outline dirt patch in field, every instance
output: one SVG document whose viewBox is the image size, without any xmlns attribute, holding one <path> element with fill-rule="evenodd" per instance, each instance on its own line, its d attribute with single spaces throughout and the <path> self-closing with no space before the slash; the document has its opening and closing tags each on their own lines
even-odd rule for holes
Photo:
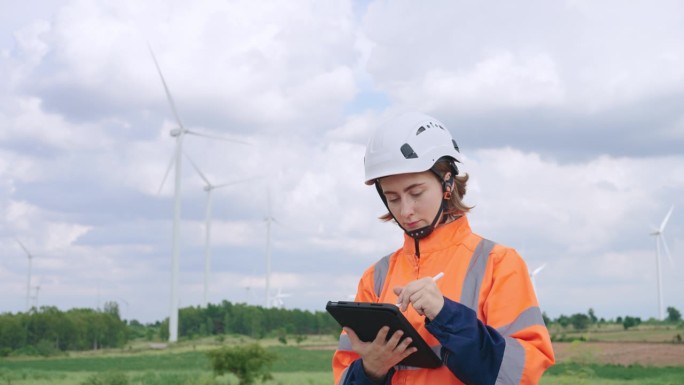
<svg viewBox="0 0 684 385">
<path fill-rule="evenodd" d="M 553 343 L 557 363 L 572 361 L 583 363 L 593 363 L 627 365 L 638 364 L 644 366 L 684 366 L 684 344 L 650 343 L 612 342 L 583 342 L 579 343 Z"/>
</svg>

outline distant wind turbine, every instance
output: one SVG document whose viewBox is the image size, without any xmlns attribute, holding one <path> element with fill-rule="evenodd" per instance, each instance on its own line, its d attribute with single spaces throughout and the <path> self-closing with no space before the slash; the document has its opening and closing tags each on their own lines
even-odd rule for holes
<svg viewBox="0 0 684 385">
<path fill-rule="evenodd" d="M 206 307 L 208 304 L 208 284 L 210 275 L 211 257 L 211 229 L 212 207 L 212 191 L 219 188 L 223 188 L 240 183 L 262 178 L 261 177 L 257 177 L 239 180 L 223 184 L 213 185 L 206 176 L 192 160 L 186 153 L 185 155 L 192 166 L 205 183 L 204 189 L 207 193 L 207 199 L 205 215 L 205 245 L 204 276 L 204 293 L 203 300 Z"/>
<path fill-rule="evenodd" d="M 271 267 L 271 223 L 273 222 L 279 224 L 281 224 L 272 216 L 271 203 L 270 187 L 267 191 L 267 206 L 268 214 L 265 219 L 267 228 L 267 236 L 266 259 L 266 272 L 265 305 L 267 308 L 270 307 L 270 289 Z"/>
<path fill-rule="evenodd" d="M 279 288 L 277 294 L 272 297 L 272 305 L 277 308 L 282 308 L 284 307 L 284 303 L 283 298 L 286 298 L 291 296 L 291 294 L 282 292 L 281 288 Z"/>
<path fill-rule="evenodd" d="M 33 256 L 18 238 L 14 238 L 27 255 L 28 261 L 28 273 L 26 293 L 26 311 L 28 312 L 30 309 L 30 298 L 31 284 L 32 262 Z"/>
<path fill-rule="evenodd" d="M 656 259 L 657 281 L 658 307 L 658 316 L 661 321 L 665 318 L 663 308 L 662 288 L 661 275 L 661 269 L 660 252 L 661 244 L 669 260 L 671 265 L 673 264 L 666 241 L 664 237 L 664 231 L 667 223 L 673 211 L 674 206 L 672 206 L 666 215 L 659 228 L 655 229 L 649 235 L 655 236 L 656 248 Z"/>
<path fill-rule="evenodd" d="M 535 295 L 537 295 L 536 282 L 536 280 L 535 279 L 537 274 L 545 267 L 546 263 L 543 264 L 537 268 L 532 272 L 530 274 L 531 279 L 534 291 L 535 291 Z"/>
<path fill-rule="evenodd" d="M 188 130 L 184 127 L 179 116 L 172 96 L 160 68 L 151 46 L 148 47 L 163 85 L 167 99 L 177 123 L 178 127 L 171 130 L 170 135 L 176 138 L 176 147 L 174 155 L 170 162 L 163 180 L 160 186 L 160 192 L 169 173 L 175 162 L 174 207 L 174 215 L 172 237 L 172 258 L 171 291 L 171 307 L 169 321 L 169 342 L 176 342 L 178 335 L 178 309 L 179 305 L 178 292 L 179 248 L 180 215 L 181 207 L 181 159 L 183 138 L 187 134 L 231 141 L 246 144 L 248 143 L 216 137 L 195 132 Z"/>
</svg>

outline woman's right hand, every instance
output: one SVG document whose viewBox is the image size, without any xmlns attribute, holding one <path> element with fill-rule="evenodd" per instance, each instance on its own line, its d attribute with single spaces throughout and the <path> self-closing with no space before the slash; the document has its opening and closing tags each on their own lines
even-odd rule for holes
<svg viewBox="0 0 684 385">
<path fill-rule="evenodd" d="M 360 355 L 363 361 L 363 366 L 367 376 L 377 383 L 382 383 L 389 370 L 418 349 L 409 346 L 412 341 L 410 337 L 401 340 L 404 331 L 398 330 L 387 340 L 387 335 L 390 327 L 384 326 L 379 331 L 375 338 L 372 342 L 362 342 L 352 329 L 345 327 L 343 329 L 349 337 L 353 350 Z"/>
</svg>

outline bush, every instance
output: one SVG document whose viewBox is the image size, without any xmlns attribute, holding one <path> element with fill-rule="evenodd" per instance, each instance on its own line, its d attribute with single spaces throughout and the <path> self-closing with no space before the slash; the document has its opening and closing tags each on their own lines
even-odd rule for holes
<svg viewBox="0 0 684 385">
<path fill-rule="evenodd" d="M 591 322 L 591 318 L 588 315 L 580 313 L 576 313 L 578 314 L 573 314 L 570 318 L 570 322 L 573 326 L 574 329 L 579 331 L 586 330 Z"/>
<path fill-rule="evenodd" d="M 57 349 L 51 341 L 46 340 L 42 340 L 37 343 L 35 347 L 37 352 L 42 356 L 47 357 L 57 355 L 62 352 L 61 351 Z"/>
<path fill-rule="evenodd" d="M 641 322 L 641 318 L 637 317 L 626 316 L 622 322 L 624 330 L 628 330 L 631 326 L 632 327 L 638 326 Z"/>
<path fill-rule="evenodd" d="M 251 345 L 228 347 L 224 347 L 207 353 L 213 370 L 216 375 L 222 375 L 226 373 L 232 373 L 239 379 L 239 385 L 252 385 L 259 377 L 263 381 L 273 378 L 269 370 L 276 358 L 275 354 L 267 351 L 260 344 L 249 344 Z"/>
<path fill-rule="evenodd" d="M 11 356 L 39 356 L 40 354 L 38 350 L 32 345 L 27 345 L 15 350 L 10 353 Z"/>
</svg>

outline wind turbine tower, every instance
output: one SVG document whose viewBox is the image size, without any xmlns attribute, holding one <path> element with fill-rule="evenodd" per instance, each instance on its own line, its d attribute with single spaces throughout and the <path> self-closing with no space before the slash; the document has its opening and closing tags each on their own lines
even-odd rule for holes
<svg viewBox="0 0 684 385">
<path fill-rule="evenodd" d="M 271 226 L 272 222 L 279 223 L 272 215 L 271 204 L 270 187 L 267 190 L 267 204 L 268 214 L 266 218 L 265 218 L 267 230 L 266 260 L 266 276 L 265 299 L 265 305 L 268 309 L 271 305 L 270 285 L 271 271 Z"/>
<path fill-rule="evenodd" d="M 38 309 L 39 299 L 39 294 L 41 287 L 41 281 L 39 278 L 39 283 L 34 287 L 35 289 L 35 296 L 33 297 L 34 301 L 34 303 L 33 308 L 34 306 L 37 310 Z"/>
<path fill-rule="evenodd" d="M 649 234 L 655 237 L 656 247 L 656 263 L 657 283 L 658 305 L 658 316 L 661 321 L 665 318 L 663 307 L 661 267 L 660 255 L 661 243 L 671 265 L 672 261 L 667 244 L 664 237 L 664 229 L 673 211 L 673 205 L 666 215 L 659 228 L 656 229 Z"/>
<path fill-rule="evenodd" d="M 32 262 L 33 256 L 18 238 L 14 238 L 27 255 L 28 261 L 28 272 L 26 292 L 26 311 L 28 312 L 30 309 L 30 304 L 31 280 L 32 266 Z"/>
</svg>

